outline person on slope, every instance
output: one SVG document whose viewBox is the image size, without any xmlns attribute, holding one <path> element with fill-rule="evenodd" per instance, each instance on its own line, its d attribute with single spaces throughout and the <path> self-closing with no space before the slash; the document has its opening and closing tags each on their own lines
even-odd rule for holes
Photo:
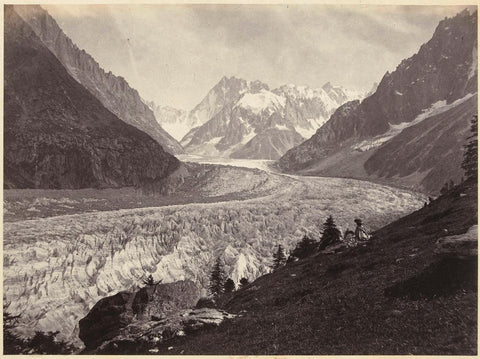
<svg viewBox="0 0 480 359">
<path fill-rule="evenodd" d="M 364 242 L 369 240 L 370 238 L 370 236 L 362 224 L 362 220 L 360 219 L 355 219 L 354 221 L 357 225 L 355 231 L 355 240 L 358 242 Z"/>
</svg>

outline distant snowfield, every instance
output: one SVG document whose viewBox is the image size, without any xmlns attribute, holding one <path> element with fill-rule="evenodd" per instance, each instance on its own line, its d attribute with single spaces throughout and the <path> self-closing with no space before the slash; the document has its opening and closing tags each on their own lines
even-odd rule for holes
<svg viewBox="0 0 480 359">
<path fill-rule="evenodd" d="M 177 155 L 176 157 L 180 160 L 184 162 L 191 162 L 209 164 L 224 165 L 237 167 L 250 168 L 254 168 L 262 170 L 268 172 L 272 172 L 271 165 L 276 161 L 272 160 L 265 160 L 243 159 L 237 159 L 217 157 L 213 157 L 194 155 L 190 155 L 187 154 L 183 155 Z"/>
<path fill-rule="evenodd" d="M 78 214 L 4 223 L 4 297 L 11 314 L 23 314 L 20 327 L 25 334 L 33 334 L 35 330 L 48 331 L 59 330 L 61 336 L 81 347 L 81 341 L 77 338 L 78 322 L 99 299 L 141 285 L 143 279 L 151 273 L 155 279 L 170 282 L 183 279 L 192 279 L 207 288 L 209 273 L 216 257 L 222 257 L 229 276 L 237 283 L 243 276 L 253 280 L 269 271 L 275 246 L 282 244 L 288 251 L 307 233 L 319 239 L 322 223 L 331 214 L 342 231 L 354 228 L 353 218 L 361 217 L 370 229 L 376 229 L 403 215 L 421 207 L 425 199 L 423 195 L 368 182 L 349 179 L 287 176 L 270 171 L 257 173 L 269 188 L 268 192 L 259 191 L 257 197 L 244 200 L 164 206 Z M 245 189 L 244 182 L 256 171 L 246 170 L 244 175 L 239 171 L 227 171 L 224 177 L 206 184 L 210 191 L 233 191 L 239 186 Z M 198 162 L 219 163 L 233 166 L 268 169 L 271 161 L 263 161 L 197 158 Z M 255 194 L 256 188 L 249 188 Z"/>
</svg>

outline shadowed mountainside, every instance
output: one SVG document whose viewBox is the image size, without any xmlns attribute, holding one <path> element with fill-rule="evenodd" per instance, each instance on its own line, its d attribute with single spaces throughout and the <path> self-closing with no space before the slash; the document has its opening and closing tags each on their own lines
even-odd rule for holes
<svg viewBox="0 0 480 359">
<path fill-rule="evenodd" d="M 44 45 L 29 26 L 19 17 L 10 5 L 5 10 L 5 59 L 4 138 L 5 188 L 73 188 L 139 186 L 149 183 L 161 181 L 179 166 L 179 161 L 163 150 L 161 146 L 146 134 L 122 121 L 109 111 L 89 92 L 70 76 L 60 62 Z"/>
<path fill-rule="evenodd" d="M 461 176 L 461 151 L 469 125 L 468 117 L 477 111 L 477 97 L 471 98 L 477 89 L 477 13 L 466 10 L 454 17 L 443 20 L 439 23 L 431 40 L 421 46 L 419 52 L 408 59 L 402 61 L 394 72 L 385 74 L 375 93 L 361 102 L 350 102 L 340 107 L 312 138 L 287 152 L 277 163 L 284 171 L 308 174 L 374 179 L 382 178 L 388 182 L 411 186 L 427 192 L 438 192 L 445 182 L 452 179 L 458 183 Z M 442 117 L 437 115 L 441 112 L 446 112 Z"/>
<path fill-rule="evenodd" d="M 56 21 L 44 9 L 37 5 L 15 5 L 14 9 L 29 25 L 44 44 L 61 62 L 71 76 L 86 88 L 90 92 L 110 111 L 122 120 L 146 133 L 162 145 L 164 149 L 173 154 L 184 153 L 181 145 L 161 127 L 156 120 L 153 112 L 142 100 L 138 92 L 129 85 L 125 79 L 110 72 L 106 73 L 88 53 L 79 49 L 58 25 Z"/>
</svg>

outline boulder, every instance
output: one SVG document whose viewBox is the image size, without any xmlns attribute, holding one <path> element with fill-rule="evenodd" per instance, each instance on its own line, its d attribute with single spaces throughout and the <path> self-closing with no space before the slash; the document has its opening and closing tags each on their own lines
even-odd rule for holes
<svg viewBox="0 0 480 359">
<path fill-rule="evenodd" d="M 120 329 L 128 325 L 133 320 L 133 313 L 130 307 L 134 297 L 134 293 L 124 292 L 120 292 L 115 295 L 101 299 L 90 311 L 86 317 L 82 318 L 79 322 L 79 338 L 84 342 L 87 349 L 96 347 L 103 342 L 113 338 L 120 333 Z"/>
<path fill-rule="evenodd" d="M 452 256 L 461 259 L 466 259 L 478 256 L 478 246 L 477 242 L 478 234 L 478 225 L 473 225 L 465 234 L 444 237 L 439 239 L 436 243 L 435 253 L 442 255 Z"/>
<path fill-rule="evenodd" d="M 173 312 L 167 315 L 162 319 L 157 321 L 147 320 L 136 320 L 127 326 L 118 331 L 116 336 L 104 341 L 102 344 L 87 353 L 92 354 L 143 354 L 147 352 L 154 352 L 158 351 L 158 345 L 167 340 L 177 337 L 188 335 L 198 330 L 208 327 L 214 327 L 219 325 L 226 319 L 234 318 L 235 316 L 224 311 L 210 308 L 200 308 L 202 309 L 184 310 Z"/>
<path fill-rule="evenodd" d="M 148 329 L 162 324 L 167 324 L 164 319 L 169 314 L 194 307 L 201 295 L 201 288 L 191 281 L 179 281 L 174 283 L 158 284 L 142 288 L 134 292 L 121 292 L 115 295 L 101 299 L 79 323 L 79 336 L 88 350 L 94 349 L 118 336 L 125 337 L 132 335 L 141 335 Z"/>
</svg>

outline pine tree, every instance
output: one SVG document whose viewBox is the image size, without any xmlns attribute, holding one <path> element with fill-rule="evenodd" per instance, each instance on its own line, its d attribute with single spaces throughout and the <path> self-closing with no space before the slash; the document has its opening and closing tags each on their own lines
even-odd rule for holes
<svg viewBox="0 0 480 359">
<path fill-rule="evenodd" d="M 243 277 L 240 279 L 240 283 L 239 287 L 240 289 L 243 288 L 249 284 L 249 280 L 247 278 Z"/>
<path fill-rule="evenodd" d="M 289 258 L 287 262 L 290 262 L 294 260 L 294 258 L 302 259 L 307 257 L 311 255 L 316 251 L 318 244 L 315 240 L 311 238 L 307 235 L 304 235 L 304 236 L 300 242 L 299 242 L 291 253 Z"/>
<path fill-rule="evenodd" d="M 463 147 L 465 148 L 464 157 L 462 164 L 462 168 L 464 169 L 465 173 L 467 179 L 477 179 L 478 159 L 478 128 L 477 123 L 478 119 L 476 114 L 472 120 L 470 129 L 472 134 L 466 139 L 470 141 Z"/>
<path fill-rule="evenodd" d="M 154 279 L 151 273 L 146 280 L 143 280 L 143 283 L 148 286 L 152 286 L 155 285 Z"/>
<path fill-rule="evenodd" d="M 210 291 L 213 296 L 217 296 L 223 293 L 224 287 L 225 277 L 225 273 L 223 265 L 221 262 L 220 258 L 217 258 L 217 259 L 214 266 L 210 276 Z"/>
<path fill-rule="evenodd" d="M 281 267 L 281 266 L 285 265 L 287 259 L 286 258 L 284 250 L 282 246 L 280 245 L 278 245 L 278 249 L 277 250 L 273 255 L 274 261 L 272 267 L 272 268 L 274 271 Z"/>
<path fill-rule="evenodd" d="M 234 281 L 230 278 L 228 278 L 225 283 L 224 286 L 224 292 L 226 293 L 230 293 L 234 291 L 235 289 L 235 285 Z"/>
<path fill-rule="evenodd" d="M 340 240 L 341 233 L 339 229 L 337 228 L 335 223 L 333 217 L 330 215 L 327 219 L 323 225 L 323 231 L 319 246 L 319 249 L 322 250 L 326 248 L 327 246 Z"/>
</svg>

